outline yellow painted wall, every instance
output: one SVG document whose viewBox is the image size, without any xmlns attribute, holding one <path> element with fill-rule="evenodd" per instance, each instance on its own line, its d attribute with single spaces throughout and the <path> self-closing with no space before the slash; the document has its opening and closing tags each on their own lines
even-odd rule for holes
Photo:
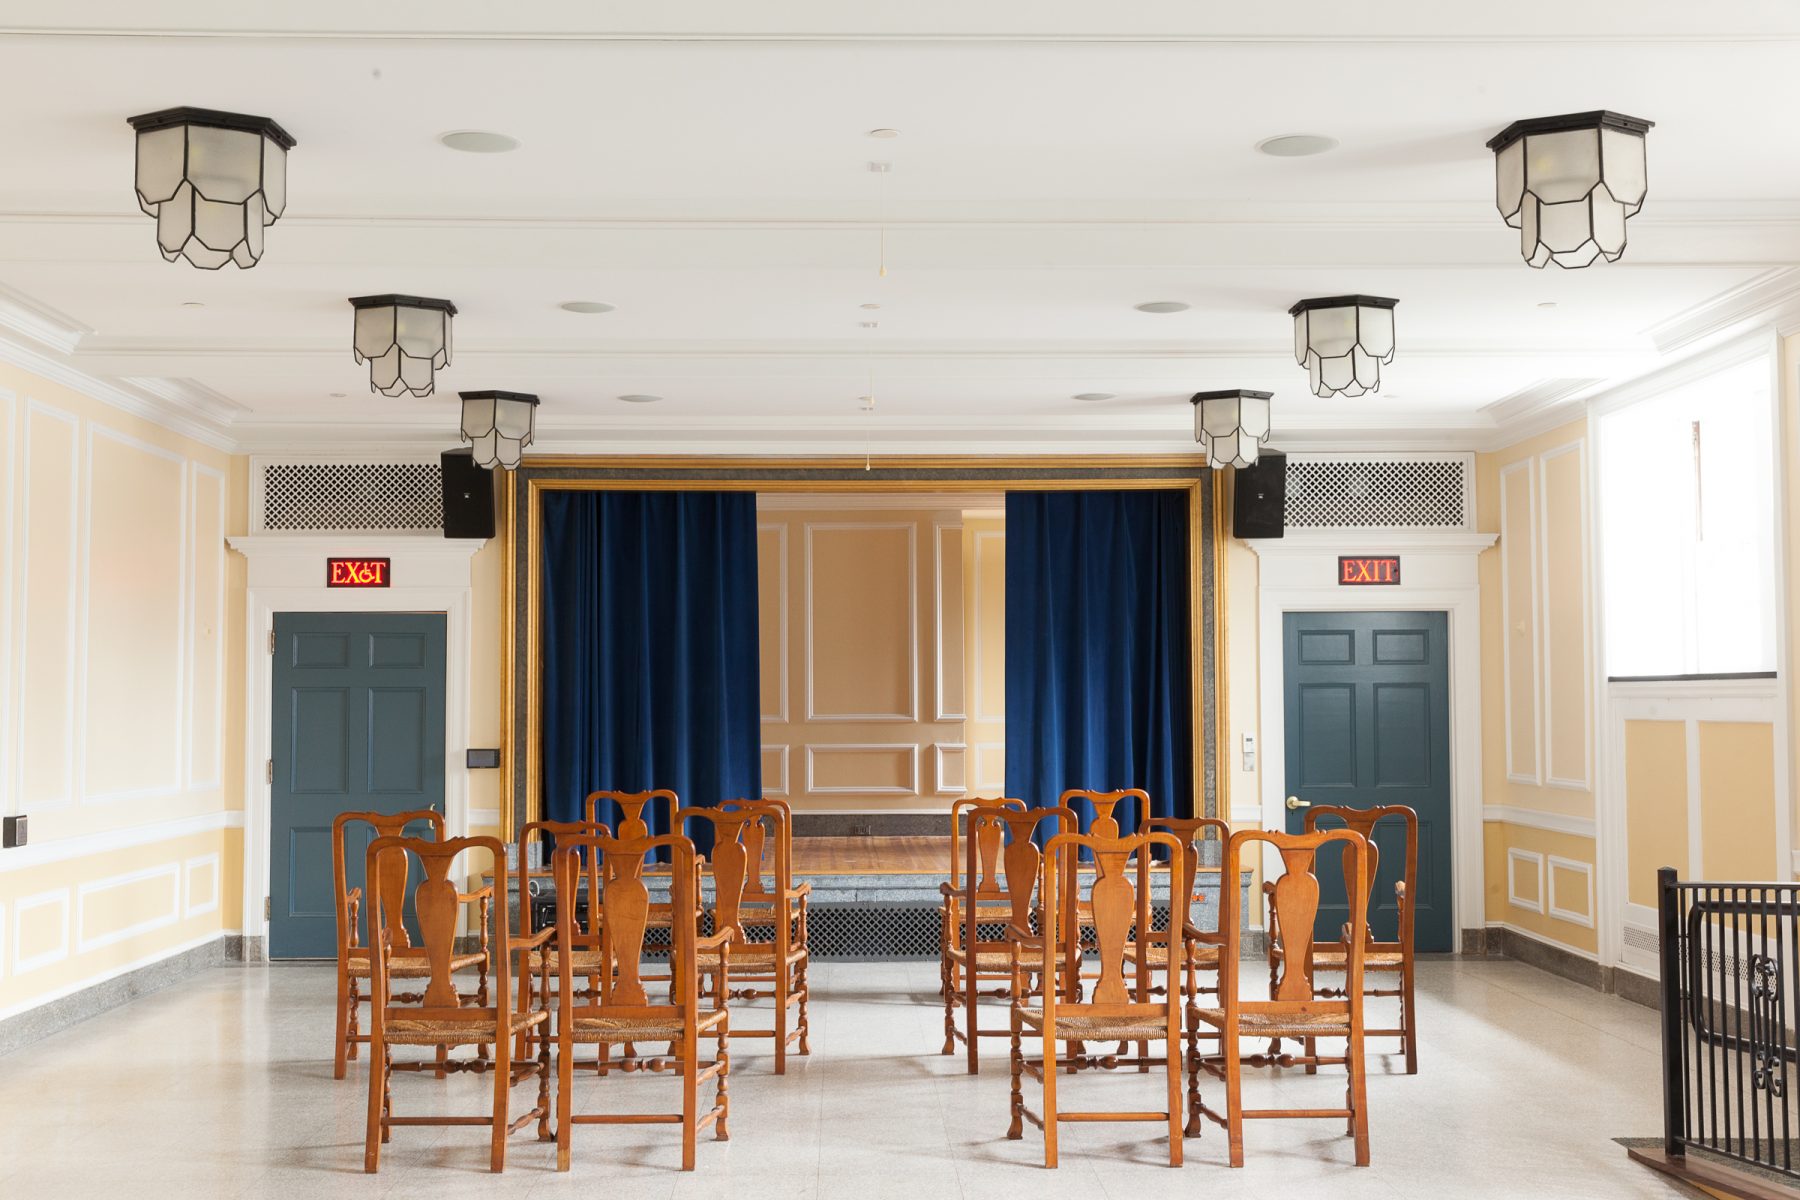
<svg viewBox="0 0 1800 1200">
<path fill-rule="evenodd" d="M 1585 417 L 1506 448 L 1477 456 L 1477 528 L 1501 535 L 1479 564 L 1482 598 L 1481 660 L 1484 804 L 1588 821 L 1595 816 L 1593 677 L 1595 653 L 1588 621 L 1592 569 L 1586 514 Z M 1575 881 L 1591 879 L 1596 855 L 1593 838 L 1494 820 L 1485 825 L 1487 921 L 1512 925 L 1545 939 L 1592 954 L 1596 946 L 1594 930 L 1569 920 L 1523 910 L 1509 901 L 1509 851 L 1543 862 L 1544 908 L 1549 908 L 1551 854 L 1584 867 L 1560 869 L 1558 899 L 1568 899 Z"/>
<path fill-rule="evenodd" d="M 1004 751 L 1001 737 L 971 739 L 964 728 L 974 702 L 984 718 L 1004 719 L 1002 649 L 991 635 L 1003 617 L 1003 591 L 964 602 L 969 587 L 1004 587 L 1004 534 L 999 521 L 985 521 L 979 533 L 967 530 L 961 509 L 765 508 L 758 514 L 764 792 L 789 799 L 797 811 L 938 811 L 967 789 L 997 791 L 1004 784 Z M 971 641 L 976 657 L 965 668 L 965 641 Z"/>
<path fill-rule="evenodd" d="M 473 630 L 469 696 L 471 745 L 475 747 L 503 747 L 503 685 L 502 681 L 504 577 L 508 551 L 502 535 L 488 540 L 471 560 L 471 626 Z M 502 835 L 499 825 L 504 772 L 493 770 L 468 771 L 468 805 L 471 835 L 510 838 L 510 831 Z"/>
<path fill-rule="evenodd" d="M 16 368 L 0 364 L 0 676 L 9 686 L 0 700 L 0 810 L 30 817 L 30 845 L 0 854 L 0 1017 L 235 929 L 242 902 L 243 568 L 223 540 L 245 528 L 246 468 L 238 459 Z"/>
<path fill-rule="evenodd" d="M 1594 887 L 1595 842 L 1587 837 L 1491 821 L 1485 825 L 1484 850 L 1486 904 L 1489 923 L 1501 923 L 1591 956 L 1597 952 L 1596 918 L 1597 894 Z"/>
<path fill-rule="evenodd" d="M 1701 860 L 1698 874 L 1712 880 L 1768 880 L 1784 876 L 1776 842 L 1774 728 L 1766 723 L 1698 721 L 1697 725 L 1700 791 Z"/>
<path fill-rule="evenodd" d="M 1653 908 L 1657 905 L 1656 872 L 1664 866 L 1673 866 L 1686 876 L 1689 862 L 1688 810 L 1688 772 L 1686 726 L 1684 721 L 1634 720 L 1625 722 L 1623 771 L 1627 809 L 1627 894 L 1629 902 Z"/>
</svg>

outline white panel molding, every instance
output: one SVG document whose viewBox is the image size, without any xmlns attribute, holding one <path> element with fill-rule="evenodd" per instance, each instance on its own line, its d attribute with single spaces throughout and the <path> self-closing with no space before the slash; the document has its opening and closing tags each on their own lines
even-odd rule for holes
<svg viewBox="0 0 1800 1200">
<path fill-rule="evenodd" d="M 1483 805 L 1483 821 L 1489 823 L 1500 823 L 1593 839 L 1597 837 L 1596 820 L 1592 818 L 1540 811 L 1516 806 Z"/>
<path fill-rule="evenodd" d="M 1335 580 L 1342 540 L 1333 534 L 1248 541 L 1258 558 L 1257 659 L 1259 720 L 1264 764 L 1285 762 L 1283 619 L 1286 612 L 1360 611 L 1373 605 L 1385 610 L 1446 612 L 1448 625 L 1453 867 L 1452 893 L 1455 928 L 1473 928 L 1486 919 L 1482 773 L 1481 589 L 1478 556 L 1497 541 L 1494 533 L 1397 532 L 1383 536 L 1381 550 L 1408 558 L 1401 585 L 1382 588 L 1380 598 L 1371 598 L 1366 589 L 1337 587 Z M 1284 773 L 1278 768 L 1260 772 L 1260 828 L 1285 829 Z M 1265 879 L 1280 875 L 1279 855 L 1265 850 L 1262 863 Z"/>
<path fill-rule="evenodd" d="M 210 646 L 215 659 L 214 677 L 204 683 L 212 688 L 217 701 L 218 717 L 211 732 L 204 778 L 195 779 L 201 765 L 189 760 L 185 776 L 189 790 L 206 792 L 221 789 L 223 776 L 226 681 L 226 620 L 228 611 L 229 575 L 225 540 L 227 495 L 225 474 L 210 467 L 190 460 L 194 481 L 190 517 L 195 556 L 188 575 L 194 599 L 189 611 L 191 637 L 186 667 L 191 681 L 186 696 L 194 697 L 203 681 L 193 678 L 193 657 L 201 639 L 198 618 L 199 565 L 208 548 L 199 545 L 199 499 L 204 480 L 210 480 L 216 497 L 219 526 L 219 542 L 209 550 L 216 555 L 219 583 L 217 619 Z M 192 745 L 194 731 L 190 726 L 188 744 Z"/>
<path fill-rule="evenodd" d="M 935 794 L 943 796 L 962 796 L 967 794 L 969 777 L 968 749 L 966 743 L 937 742 L 933 744 L 934 758 L 934 769 L 933 780 Z M 949 754 L 958 754 L 963 756 L 963 786 L 946 786 L 946 759 Z"/>
<path fill-rule="evenodd" d="M 18 575 L 17 659 L 15 704 L 13 711 L 20 714 L 18 738 L 19 753 L 14 758 L 15 785 L 13 793 L 18 811 L 55 811 L 73 804 L 77 795 L 76 758 L 76 646 L 84 635 L 78 624 L 82 581 L 75 580 L 76 604 L 73 610 L 65 668 L 65 729 L 57 753 L 64 763 L 65 788 L 61 796 L 26 796 L 24 786 L 25 737 L 23 723 L 26 651 L 30 645 L 30 581 L 32 562 L 31 527 L 32 431 L 34 418 L 41 417 L 63 423 L 72 430 L 67 466 L 67 538 L 73 564 L 81 562 L 79 546 L 82 481 L 80 470 L 80 422 L 75 416 L 26 398 L 20 456 L 23 487 L 20 521 L 23 529 Z"/>
<path fill-rule="evenodd" d="M 987 722 L 1004 722 L 1006 714 L 982 711 L 981 700 L 984 691 L 982 677 L 982 662 L 984 657 L 982 643 L 984 589 L 976 585 L 972 591 L 974 597 L 971 616 L 973 627 L 971 643 L 974 649 L 973 663 L 967 670 L 973 695 L 965 706 L 973 711 L 976 720 Z M 975 530 L 973 537 L 973 547 L 971 557 L 971 572 L 978 581 L 980 577 L 982 551 L 987 542 L 997 541 L 1005 545 L 1005 530 Z"/>
<path fill-rule="evenodd" d="M 13 938 L 13 975 L 20 976 L 68 958 L 70 947 L 70 913 L 69 890 L 66 886 L 17 899 L 14 905 Z M 55 903 L 61 908 L 58 944 L 53 948 L 27 956 L 21 955 L 23 918 L 26 913 Z"/>
<path fill-rule="evenodd" d="M 1548 502 L 1550 465 L 1553 459 L 1576 454 L 1579 505 L 1577 531 L 1582 536 L 1579 607 L 1581 615 L 1582 679 L 1591 678 L 1592 646 L 1592 613 L 1589 601 L 1592 554 L 1586 553 L 1586 535 L 1592 524 L 1585 466 L 1585 439 L 1579 438 L 1540 453 L 1537 457 L 1535 508 L 1538 559 L 1535 573 L 1538 641 L 1541 664 L 1539 758 L 1546 787 L 1585 792 L 1591 792 L 1593 748 L 1592 720 L 1584 697 L 1581 714 L 1581 744 L 1582 777 L 1559 777 L 1555 772 L 1555 718 L 1551 684 L 1554 668 L 1550 622 L 1550 583 L 1549 532 L 1553 521 Z M 1559 521 L 1566 522 L 1569 515 L 1563 514 Z"/>
<path fill-rule="evenodd" d="M 77 889 L 75 921 L 78 953 L 87 953 L 175 923 L 180 919 L 182 884 L 180 865 L 172 862 L 78 885 Z M 122 928 L 91 938 L 86 935 L 85 906 L 90 897 L 96 894 L 152 879 L 167 879 L 170 884 L 168 911 L 146 916 Z"/>
<path fill-rule="evenodd" d="M 263 902 L 268 893 L 271 789 L 265 778 L 265 764 L 271 755 L 273 677 L 269 646 L 275 612 L 440 612 L 446 615 L 445 811 L 448 836 L 460 836 L 469 830 L 467 750 L 473 742 L 470 715 L 470 677 L 473 654 L 471 559 L 484 542 L 477 539 L 449 539 L 433 534 L 385 534 L 377 535 L 267 535 L 227 537 L 227 545 L 248 559 L 244 622 L 245 719 L 244 788 L 244 871 L 240 930 L 250 936 L 267 937 L 268 927 Z M 325 559 L 333 555 L 390 557 L 395 585 L 385 589 L 351 590 L 325 588 Z"/>
<path fill-rule="evenodd" d="M 1539 914 L 1544 914 L 1546 892 L 1544 856 L 1535 852 L 1515 847 L 1507 850 L 1507 899 L 1511 906 Z M 1536 882 L 1535 899 L 1522 896 L 1518 887 L 1521 864 L 1531 872 Z"/>
<path fill-rule="evenodd" d="M 973 756 L 972 770 L 966 777 L 967 787 L 966 791 L 998 794 L 1005 789 L 1005 742 L 977 742 L 972 746 Z M 992 769 L 993 760 L 998 757 L 998 770 Z"/>
<path fill-rule="evenodd" d="M 1511 782 L 1536 786 L 1541 784 L 1543 759 L 1541 701 L 1542 692 L 1541 639 L 1537 598 L 1539 591 L 1537 556 L 1527 553 L 1525 560 L 1531 573 L 1526 592 L 1531 599 L 1531 635 L 1527 651 L 1530 656 L 1532 687 L 1530 699 L 1533 740 L 1532 770 L 1527 774 L 1516 770 L 1513 667 L 1515 618 L 1511 598 L 1511 539 L 1523 532 L 1536 536 L 1538 503 L 1535 460 L 1528 458 L 1508 465 L 1499 472 L 1500 552 L 1502 651 L 1501 657 L 1506 778 Z M 1508 514 L 1512 477 L 1522 473 L 1527 499 L 1527 531 L 1511 530 Z"/>
<path fill-rule="evenodd" d="M 757 532 L 772 531 L 777 533 L 779 565 L 777 575 L 779 587 L 778 611 L 779 615 L 778 629 L 779 693 L 778 712 L 774 714 L 761 714 L 763 723 L 787 723 L 790 714 L 789 693 L 790 664 L 789 647 L 789 612 L 790 606 L 789 583 L 789 540 L 788 525 L 784 522 L 758 523 Z"/>
<path fill-rule="evenodd" d="M 120 850 L 140 848 L 208 832 L 245 827 L 245 813 L 237 810 L 224 810 L 147 824 L 122 827 L 101 832 L 36 842 L 0 854 L 0 876 L 17 871 Z"/>
<path fill-rule="evenodd" d="M 6 952 L 7 948 L 6 925 L 6 904 L 0 901 L 0 978 L 4 978 L 6 974 Z"/>
<path fill-rule="evenodd" d="M 217 941 L 225 937 L 240 934 L 240 929 L 210 931 L 167 948 L 149 953 L 124 964 L 103 970 L 52 990 L 47 993 L 36 995 L 0 1010 L 0 1020 L 49 1004 L 99 984 Z"/>
<path fill-rule="evenodd" d="M 920 794 L 920 746 L 915 743 L 817 743 L 804 745 L 806 768 L 806 792 L 815 795 L 846 794 L 869 795 L 897 795 L 916 796 Z M 820 786 L 815 783 L 815 757 L 819 752 L 836 753 L 887 753 L 895 751 L 908 751 L 910 786 L 854 786 L 846 785 Z"/>
<path fill-rule="evenodd" d="M 762 792 L 764 796 L 788 796 L 790 792 L 790 746 L 786 744 L 779 745 L 763 745 L 760 750 L 765 751 L 775 750 L 779 752 L 780 772 L 780 780 L 778 786 L 772 786 L 766 776 L 763 782 Z"/>
<path fill-rule="evenodd" d="M 933 634 L 934 712 L 936 721 L 966 721 L 968 708 L 967 683 L 969 675 L 966 662 L 962 673 L 965 686 L 963 712 L 951 712 L 946 709 L 944 700 L 945 664 L 943 552 L 943 538 L 946 531 L 954 530 L 959 534 L 958 541 L 959 549 L 963 524 L 958 521 L 934 523 L 932 537 L 932 566 L 934 615 Z M 968 580 L 964 579 L 964 590 L 968 590 Z"/>
<path fill-rule="evenodd" d="M 1230 807 L 1226 819 L 1234 826 L 1242 825 L 1260 828 L 1263 815 L 1260 805 L 1234 805 Z"/>
<path fill-rule="evenodd" d="M 81 582 L 77 652 L 80 664 L 81 720 L 76 759 L 77 796 L 83 805 L 137 801 L 178 796 L 184 791 L 184 747 L 190 742 L 189 713 L 186 690 L 191 594 L 190 582 L 191 502 L 188 485 L 188 460 L 181 454 L 106 427 L 89 422 L 84 447 L 85 502 L 79 550 L 78 571 Z M 174 706 L 176 754 L 172 781 L 91 794 L 86 787 L 87 730 L 93 723 L 87 709 L 87 679 L 90 665 L 93 495 L 93 465 L 95 441 L 101 438 L 177 465 L 179 476 L 177 511 L 179 556 L 175 627 L 176 671 Z"/>
<path fill-rule="evenodd" d="M 1594 929 L 1596 923 L 1594 904 L 1594 867 L 1590 864 L 1554 855 L 1547 855 L 1545 877 L 1547 890 L 1541 894 L 1546 898 L 1548 915 L 1553 918 Z M 1579 911 L 1568 907 L 1560 902 L 1557 875 L 1559 869 L 1581 875 L 1585 886 L 1583 908 Z"/>
<path fill-rule="evenodd" d="M 182 909 L 183 919 L 189 918 L 218 910 L 223 879 L 221 854 L 215 852 L 189 858 L 184 862 L 182 885 L 183 894 Z M 210 867 L 212 872 L 211 895 L 204 903 L 196 904 L 194 900 L 194 884 L 196 872 Z"/>
<path fill-rule="evenodd" d="M 918 626 L 918 564 L 917 525 L 912 522 L 805 522 L 803 537 L 803 591 L 806 719 L 810 722 L 917 722 L 920 696 L 919 666 L 920 654 Z M 818 713 L 815 701 L 814 671 L 815 667 L 813 599 L 814 569 L 814 531 L 887 530 L 903 529 L 907 535 L 907 628 L 909 697 L 907 711 L 900 713 Z"/>
<path fill-rule="evenodd" d="M 496 808 L 472 808 L 468 809 L 468 825 L 471 830 L 483 828 L 500 828 L 501 809 Z M 511 833 L 503 830 L 502 833 Z"/>
</svg>

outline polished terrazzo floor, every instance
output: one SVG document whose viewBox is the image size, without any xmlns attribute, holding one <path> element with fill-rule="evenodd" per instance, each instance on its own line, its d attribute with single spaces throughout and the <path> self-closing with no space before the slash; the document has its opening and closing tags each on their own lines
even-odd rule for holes
<svg viewBox="0 0 1800 1200">
<path fill-rule="evenodd" d="M 599 1197 L 966 1198 L 1223 1196 L 1420 1197 L 1663 1197 L 1689 1194 L 1630 1162 L 1610 1139 L 1659 1129 L 1656 1014 L 1512 962 L 1433 961 L 1421 965 L 1423 1073 L 1409 1079 L 1379 1057 L 1370 1082 L 1373 1166 L 1359 1171 L 1337 1121 L 1252 1122 L 1246 1131 L 1246 1169 L 1224 1167 L 1224 1134 L 1214 1127 L 1187 1143 L 1187 1166 L 1175 1173 L 1150 1126 L 1065 1125 L 1059 1171 L 1042 1170 L 1040 1135 L 1005 1141 L 1008 1084 L 999 1041 L 982 1076 L 968 1078 L 960 1060 L 942 1057 L 935 963 L 816 965 L 813 1055 L 772 1076 L 768 1043 L 735 1041 L 731 1142 L 701 1141 L 697 1172 L 679 1173 L 678 1133 L 670 1127 L 578 1127 L 571 1174 L 554 1173 L 554 1149 L 523 1130 L 512 1139 L 505 1175 L 489 1175 L 484 1129 L 396 1129 L 377 1177 L 361 1173 L 367 1074 L 333 1082 L 328 1058 L 332 971 L 314 966 L 215 969 L 0 1060 L 0 1196 Z M 396 1111 L 481 1111 L 486 1078 L 397 1078 Z M 1160 1077 L 1083 1075 L 1063 1085 L 1064 1106 L 1159 1107 Z M 578 1103 L 628 1109 L 673 1105 L 674 1083 L 637 1074 L 579 1083 Z M 1247 1101 L 1336 1104 L 1342 1077 L 1254 1076 Z M 527 1107 L 532 1087 L 514 1093 Z"/>
</svg>

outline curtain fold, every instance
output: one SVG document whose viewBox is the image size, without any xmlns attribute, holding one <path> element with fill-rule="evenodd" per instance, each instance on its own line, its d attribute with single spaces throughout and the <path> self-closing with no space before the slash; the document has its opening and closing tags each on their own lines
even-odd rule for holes
<svg viewBox="0 0 1800 1200">
<path fill-rule="evenodd" d="M 543 498 L 542 702 L 543 812 L 550 820 L 580 819 L 586 794 L 594 790 L 674 789 L 687 806 L 712 806 L 727 798 L 761 796 L 759 653 L 755 498 L 753 493 L 550 491 Z M 603 812 L 600 818 L 612 825 L 619 814 Z"/>
<path fill-rule="evenodd" d="M 1006 498 L 1006 792 L 1034 807 L 1053 805 L 1068 787 L 1100 791 L 1137 787 L 1149 792 L 1153 817 L 1193 813 L 1188 499 L 1184 493 L 1156 491 L 1011 492 Z M 1130 803 L 1115 811 L 1122 831 L 1132 832 L 1143 815 Z M 1093 816 L 1091 804 L 1075 804 L 1085 832 Z"/>
</svg>

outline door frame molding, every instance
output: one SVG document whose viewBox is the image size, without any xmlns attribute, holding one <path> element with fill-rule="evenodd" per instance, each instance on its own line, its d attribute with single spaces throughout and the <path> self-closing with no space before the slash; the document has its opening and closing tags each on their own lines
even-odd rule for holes
<svg viewBox="0 0 1800 1200">
<path fill-rule="evenodd" d="M 1481 757 L 1481 607 L 1478 556 L 1496 542 L 1495 533 L 1410 531 L 1290 533 L 1279 539 L 1245 539 L 1258 558 L 1258 613 L 1259 717 L 1262 748 L 1260 815 L 1264 829 L 1285 829 L 1285 742 L 1284 615 L 1291 612 L 1394 611 L 1441 611 L 1447 614 L 1451 766 L 1451 817 L 1454 868 L 1453 925 L 1459 940 L 1464 929 L 1485 928 L 1483 824 Z M 1340 553 L 1399 554 L 1405 561 L 1401 584 L 1376 588 L 1339 586 L 1336 581 Z M 1263 879 L 1281 874 L 1279 856 L 1264 847 Z"/>
<path fill-rule="evenodd" d="M 269 894 L 271 797 L 265 764 L 272 756 L 273 672 L 269 644 L 276 612 L 441 613 L 445 616 L 445 813 L 448 836 L 461 836 L 470 830 L 466 752 L 471 743 L 472 559 L 485 541 L 426 535 L 308 535 L 231 536 L 226 543 L 248 561 L 245 607 L 244 849 L 242 930 L 266 948 L 269 925 L 261 901 Z M 327 556 L 389 557 L 393 586 L 379 589 L 331 589 L 324 586 Z"/>
</svg>

